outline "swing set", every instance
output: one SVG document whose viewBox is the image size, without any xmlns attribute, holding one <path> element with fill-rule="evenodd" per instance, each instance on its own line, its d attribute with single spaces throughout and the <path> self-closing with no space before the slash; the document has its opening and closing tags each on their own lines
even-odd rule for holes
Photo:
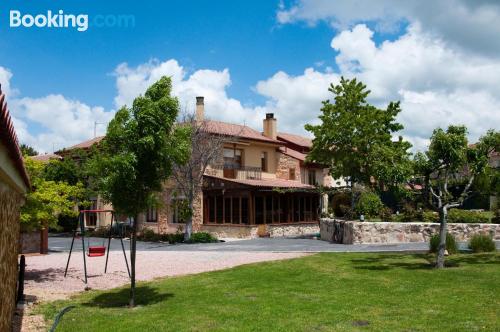
<svg viewBox="0 0 500 332">
<path fill-rule="evenodd" d="M 75 238 L 80 237 L 82 246 L 84 268 L 85 284 L 87 284 L 87 266 L 86 257 L 90 258 L 106 256 L 104 273 L 107 273 L 107 268 L 109 256 L 111 241 L 112 238 L 119 238 L 129 277 L 130 277 L 130 271 L 123 241 L 123 232 L 118 230 L 118 236 L 113 236 L 113 224 L 119 225 L 115 218 L 114 210 L 80 210 L 76 227 L 73 232 L 73 236 L 70 249 L 64 276 L 66 277 L 73 249 Z M 110 226 L 107 241 L 107 247 L 105 244 L 105 237 L 102 241 L 102 244 L 98 245 L 93 244 L 91 245 L 89 236 L 87 239 L 87 251 L 85 245 L 85 234 L 87 230 L 100 226 L 101 214 L 104 214 L 104 219 L 110 213 Z"/>
</svg>

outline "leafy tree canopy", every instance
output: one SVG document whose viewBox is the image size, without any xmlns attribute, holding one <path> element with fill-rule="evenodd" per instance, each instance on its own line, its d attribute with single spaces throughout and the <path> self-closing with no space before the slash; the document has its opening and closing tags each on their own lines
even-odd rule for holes
<svg viewBox="0 0 500 332">
<path fill-rule="evenodd" d="M 108 127 L 106 137 L 100 146 L 101 153 L 97 153 L 90 164 L 93 171 L 93 176 L 99 191 L 105 200 L 111 202 L 116 211 L 133 217 L 144 211 L 153 203 L 156 193 L 161 191 L 163 182 L 171 175 L 173 161 L 178 155 L 176 148 L 178 143 L 174 124 L 179 111 L 179 104 L 177 98 L 170 96 L 172 88 L 170 77 L 163 77 L 149 88 L 144 95 L 135 99 L 131 108 L 123 107 L 118 111 Z"/>
<path fill-rule="evenodd" d="M 308 156 L 309 160 L 324 164 L 329 166 L 331 175 L 335 178 L 347 177 L 354 183 L 360 183 L 370 185 L 374 179 L 380 184 L 393 185 L 404 182 L 410 175 L 412 170 L 409 149 L 411 144 L 401 139 L 393 142 L 393 135 L 404 127 L 396 121 L 396 117 L 401 111 L 400 102 L 390 102 L 386 109 L 381 109 L 369 104 L 366 100 L 370 92 L 364 84 L 355 79 L 349 80 L 342 77 L 339 85 L 331 85 L 329 90 L 335 96 L 333 103 L 328 100 L 324 101 L 320 117 L 321 122 L 318 126 L 308 124 L 304 127 L 314 135 L 313 146 L 311 152 Z"/>
<path fill-rule="evenodd" d="M 63 181 L 57 181 L 47 180 L 44 176 L 44 171 L 45 165 L 41 162 L 26 158 L 25 163 L 32 185 L 32 191 L 27 194 L 25 205 L 21 208 L 21 224 L 23 230 L 28 231 L 38 229 L 45 227 L 57 227 L 58 215 L 77 216 L 77 211 L 76 206 L 80 204 L 85 204 L 84 199 L 84 195 L 85 191 L 83 185 L 79 182 L 74 185 L 69 184 Z"/>
<path fill-rule="evenodd" d="M 23 156 L 34 156 L 38 155 L 38 152 L 32 147 L 26 144 L 21 144 L 20 148 Z"/>
</svg>

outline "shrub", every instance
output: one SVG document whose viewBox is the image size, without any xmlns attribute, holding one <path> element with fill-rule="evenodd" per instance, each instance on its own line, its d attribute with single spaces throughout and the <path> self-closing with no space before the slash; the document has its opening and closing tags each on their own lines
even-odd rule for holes
<svg viewBox="0 0 500 332">
<path fill-rule="evenodd" d="M 450 233 L 446 233 L 446 250 L 447 250 L 449 254 L 454 254 L 458 252 L 458 249 L 455 238 Z M 435 253 L 437 253 L 439 245 L 440 239 L 440 238 L 439 234 L 434 234 L 430 239 L 430 252 Z"/>
<path fill-rule="evenodd" d="M 344 217 L 345 215 L 346 210 L 350 207 L 351 203 L 351 198 L 349 194 L 345 193 L 338 193 L 333 196 L 332 201 L 331 203 L 333 212 L 336 217 Z"/>
<path fill-rule="evenodd" d="M 184 234 L 179 232 L 177 233 L 172 233 L 162 234 L 160 238 L 161 241 L 167 242 L 171 244 L 180 243 L 182 243 L 184 240 Z"/>
<path fill-rule="evenodd" d="M 196 232 L 198 233 L 193 233 L 191 236 L 190 243 L 211 243 L 218 242 L 218 239 L 209 233 L 207 232 Z"/>
<path fill-rule="evenodd" d="M 389 222 L 393 221 L 394 220 L 393 215 L 393 210 L 388 207 L 384 207 L 380 209 L 379 213 L 379 217 L 380 217 L 382 221 Z"/>
<path fill-rule="evenodd" d="M 472 237 L 469 243 L 469 247 L 474 253 L 483 252 L 491 252 L 496 250 L 495 242 L 493 240 L 490 236 L 477 234 Z"/>
<path fill-rule="evenodd" d="M 140 239 L 140 240 L 148 242 L 156 242 L 160 240 L 161 236 L 161 235 L 155 233 L 153 230 L 149 229 L 144 229 L 141 234 Z"/>
<path fill-rule="evenodd" d="M 107 238 L 109 235 L 109 230 L 110 230 L 109 226 L 103 226 L 97 228 L 90 233 L 89 232 L 89 236 Z"/>
<path fill-rule="evenodd" d="M 384 206 L 379 196 L 372 192 L 365 192 L 361 194 L 355 207 L 355 211 L 360 215 L 362 214 L 366 216 L 371 217 L 378 216 L 380 211 Z"/>
<path fill-rule="evenodd" d="M 428 223 L 439 223 L 439 215 L 437 212 L 431 211 L 424 211 L 422 214 L 422 221 Z"/>
<path fill-rule="evenodd" d="M 488 213 L 476 211 L 456 209 L 450 209 L 448 216 L 448 222 L 451 223 L 489 223 L 490 221 Z"/>
</svg>

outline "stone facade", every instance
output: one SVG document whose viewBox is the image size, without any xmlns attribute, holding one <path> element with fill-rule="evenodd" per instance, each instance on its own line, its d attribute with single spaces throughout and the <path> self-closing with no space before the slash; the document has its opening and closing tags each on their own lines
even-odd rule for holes
<svg viewBox="0 0 500 332">
<path fill-rule="evenodd" d="M 330 219 L 322 219 L 320 222 L 320 231 L 322 240 L 338 243 L 349 244 L 393 243 L 428 242 L 431 236 L 439 232 L 439 223 L 407 223 L 385 222 L 371 222 L 345 221 Z M 448 232 L 454 236 L 459 241 L 468 241 L 474 234 L 486 234 L 491 236 L 496 240 L 500 240 L 500 225 L 496 224 L 470 224 L 459 223 L 455 224 L 448 224 Z"/>
<path fill-rule="evenodd" d="M 208 232 L 220 238 L 258 238 L 258 229 L 259 225 L 235 225 L 231 226 L 215 225 L 201 225 L 200 231 Z M 299 223 L 297 224 L 282 224 L 284 225 L 274 224 L 266 225 L 267 234 L 268 232 L 271 237 L 292 237 L 315 234 L 319 233 L 319 227 L 317 223 Z"/>
<path fill-rule="evenodd" d="M 11 320 L 15 306 L 16 293 L 17 273 L 18 244 L 20 228 L 20 216 L 19 212 L 21 204 L 24 202 L 23 196 L 5 185 L 0 181 L 0 281 L 0 331 L 10 331 Z"/>
<path fill-rule="evenodd" d="M 138 222 L 139 231 L 146 229 L 150 229 L 157 233 L 162 234 L 181 232 L 184 232 L 184 224 L 180 223 L 173 223 L 173 213 L 174 213 L 172 205 L 173 189 L 167 188 L 161 192 L 161 200 L 162 204 L 157 211 L 157 222 L 146 222 L 146 218 L 145 214 L 139 215 L 139 224 Z M 198 233 L 203 223 L 203 204 L 202 193 L 200 189 L 193 202 L 193 231 Z"/>
<path fill-rule="evenodd" d="M 276 153 L 277 159 L 276 178 L 287 180 L 295 180 L 300 181 L 301 177 L 300 162 L 296 159 L 286 155 L 282 153 Z M 295 179 L 289 179 L 290 173 L 290 169 L 295 168 Z"/>
</svg>

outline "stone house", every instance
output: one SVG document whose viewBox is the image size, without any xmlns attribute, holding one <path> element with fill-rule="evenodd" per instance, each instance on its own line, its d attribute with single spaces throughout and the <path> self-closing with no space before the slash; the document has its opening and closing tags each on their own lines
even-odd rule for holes
<svg viewBox="0 0 500 332">
<path fill-rule="evenodd" d="M 18 248 L 20 229 L 20 209 L 24 202 L 26 193 L 30 187 L 29 179 L 25 169 L 17 138 L 6 103 L 5 96 L 2 92 L 0 86 L 0 281 L 0 331 L 9 331 L 11 328 L 11 323 L 16 301 L 16 287 L 18 271 Z"/>
<path fill-rule="evenodd" d="M 204 183 L 195 201 L 193 215 L 193 231 L 207 231 L 222 237 L 256 237 L 258 230 L 273 236 L 319 232 L 318 222 L 321 212 L 326 210 L 328 201 L 325 197 L 320 197 L 315 185 L 331 187 L 343 184 L 333 180 L 323 166 L 305 161 L 312 144 L 309 138 L 278 131 L 277 120 L 272 113 L 266 114 L 261 131 L 242 125 L 217 121 L 205 120 L 204 97 L 197 97 L 196 112 L 196 121 L 203 121 L 204 127 L 208 134 L 227 137 L 222 148 L 220 162 L 209 166 L 204 175 Z M 157 209 L 153 208 L 141 215 L 139 221 L 139 229 L 150 229 L 159 233 L 169 233 L 182 231 L 184 222 L 179 211 L 184 199 L 176 192 L 174 183 L 168 181 L 162 194 L 162 206 Z M 102 136 L 63 150 L 67 152 L 75 148 L 88 149 L 94 144 L 98 144 Z M 95 208 L 102 208 L 102 204 L 97 197 Z"/>
</svg>

